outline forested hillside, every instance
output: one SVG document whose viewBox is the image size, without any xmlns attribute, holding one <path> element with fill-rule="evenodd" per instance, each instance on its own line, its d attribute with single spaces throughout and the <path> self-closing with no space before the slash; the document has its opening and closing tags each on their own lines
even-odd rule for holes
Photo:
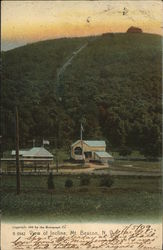
<svg viewBox="0 0 163 250">
<path fill-rule="evenodd" d="M 34 138 L 38 140 L 45 138 L 51 141 L 52 147 L 58 131 L 59 147 L 69 146 L 72 141 L 79 139 L 80 133 L 80 123 L 82 119 L 84 130 L 83 139 L 105 139 L 110 150 L 119 150 L 123 148 L 137 149 L 145 155 L 157 156 L 161 154 L 161 59 L 161 36 L 149 34 L 127 33 L 125 34 L 106 34 L 98 37 L 58 39 L 31 44 L 6 52 L 2 53 L 3 72 L 2 77 L 2 132 L 4 136 L 5 143 L 5 149 L 11 149 L 14 144 L 15 123 L 14 122 L 14 109 L 16 105 L 19 109 L 20 123 L 20 137 L 21 147 L 28 146 L 30 141 Z M 68 59 L 84 44 L 88 44 L 85 48 L 75 56 L 62 75 L 59 80 L 59 94 L 57 86 L 57 72 Z M 62 96 L 62 101 L 58 101 L 58 95 Z"/>
</svg>

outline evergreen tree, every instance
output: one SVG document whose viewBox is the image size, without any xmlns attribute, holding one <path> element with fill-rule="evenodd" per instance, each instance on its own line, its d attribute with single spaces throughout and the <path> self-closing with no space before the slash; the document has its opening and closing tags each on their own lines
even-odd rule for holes
<svg viewBox="0 0 163 250">
<path fill-rule="evenodd" d="M 48 190 L 52 191 L 53 190 L 54 190 L 53 175 L 52 173 L 51 173 L 49 173 L 48 180 Z"/>
</svg>

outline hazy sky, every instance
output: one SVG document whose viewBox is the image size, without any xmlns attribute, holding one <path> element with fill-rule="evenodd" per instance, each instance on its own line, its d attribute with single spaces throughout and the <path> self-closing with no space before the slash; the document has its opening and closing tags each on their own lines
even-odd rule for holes
<svg viewBox="0 0 163 250">
<path fill-rule="evenodd" d="M 27 43 L 61 37 L 83 36 L 99 34 L 107 32 L 124 32 L 131 26 L 137 26 L 143 29 L 144 32 L 162 34 L 162 19 L 163 9 L 161 0 L 147 1 L 142 1 L 140 0 L 134 1 L 68 1 L 9 1 L 2 1 L 2 29 L 1 33 L 2 37 L 2 50 L 7 50 Z"/>
</svg>

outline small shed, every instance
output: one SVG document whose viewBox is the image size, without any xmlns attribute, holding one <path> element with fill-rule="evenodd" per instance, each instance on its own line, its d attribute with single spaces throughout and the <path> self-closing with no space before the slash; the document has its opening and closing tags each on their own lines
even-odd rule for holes
<svg viewBox="0 0 163 250">
<path fill-rule="evenodd" d="M 95 155 L 94 159 L 95 157 L 95 160 L 100 161 L 102 163 L 108 163 L 109 161 L 113 161 L 113 159 L 112 155 L 111 155 L 107 152 L 95 152 L 94 156 Z"/>
</svg>

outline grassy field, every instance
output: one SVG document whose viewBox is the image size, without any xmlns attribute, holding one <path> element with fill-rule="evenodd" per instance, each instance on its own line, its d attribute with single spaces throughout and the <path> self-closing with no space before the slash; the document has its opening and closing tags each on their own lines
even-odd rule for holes
<svg viewBox="0 0 163 250">
<path fill-rule="evenodd" d="M 161 215 L 161 177 L 136 177 L 114 176 L 114 183 L 110 188 L 104 187 L 100 187 L 99 184 L 102 177 L 98 176 L 92 176 L 89 185 L 85 186 L 80 186 L 80 175 L 75 176 L 54 176 L 55 189 L 51 196 L 47 189 L 47 176 L 22 176 L 21 183 L 22 190 L 20 196 L 16 195 L 16 176 L 2 176 L 2 206 L 3 210 L 2 215 L 2 220 L 35 221 L 47 222 L 70 221 L 76 221 L 81 222 L 88 221 L 92 222 L 97 221 L 129 221 L 138 220 L 149 221 L 149 218 L 154 221 L 159 220 Z M 73 182 L 73 187 L 66 189 L 64 185 L 67 178 L 71 179 Z"/>
<path fill-rule="evenodd" d="M 149 171 L 154 172 L 152 171 L 156 172 L 156 171 L 161 173 L 161 162 L 159 161 L 155 162 L 151 161 L 152 162 L 146 161 L 133 161 L 121 160 L 117 160 L 111 164 L 110 165 L 111 168 L 122 170 L 135 171 L 140 171 L 147 172 Z"/>
</svg>

